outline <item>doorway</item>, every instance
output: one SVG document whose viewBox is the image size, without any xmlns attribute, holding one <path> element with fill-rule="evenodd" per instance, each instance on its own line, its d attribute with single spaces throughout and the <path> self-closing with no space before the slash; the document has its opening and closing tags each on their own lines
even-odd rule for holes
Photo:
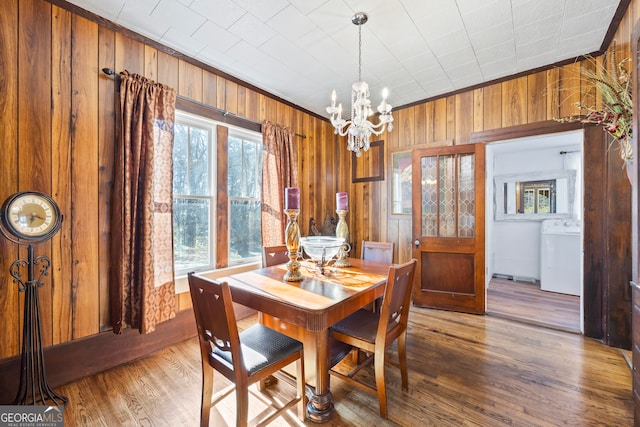
<svg viewBox="0 0 640 427">
<path fill-rule="evenodd" d="M 492 142 L 486 145 L 486 247 L 487 313 L 537 325 L 578 333 L 584 331 L 583 320 L 582 286 L 583 280 L 582 254 L 583 184 L 583 130 L 565 132 Z M 577 243 L 575 252 L 567 255 L 566 250 L 554 252 L 553 240 L 547 240 L 544 232 L 553 225 L 560 226 L 561 233 L 564 225 L 571 225 L 572 235 L 577 228 L 579 235 L 568 236 Z M 577 285 L 571 290 L 546 288 L 552 281 L 549 277 L 549 262 L 558 264 L 563 277 L 570 267 Z M 523 189 L 540 187 L 542 182 L 554 191 L 523 191 Z M 560 259 L 569 255 L 571 262 Z"/>
</svg>

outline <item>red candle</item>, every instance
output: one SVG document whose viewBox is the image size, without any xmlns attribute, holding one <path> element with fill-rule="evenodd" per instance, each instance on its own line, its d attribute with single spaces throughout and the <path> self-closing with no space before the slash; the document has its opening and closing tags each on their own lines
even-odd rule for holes
<svg viewBox="0 0 640 427">
<path fill-rule="evenodd" d="M 348 210 L 348 194 L 345 192 L 339 192 L 337 193 L 336 194 L 336 200 L 337 210 Z"/>
<path fill-rule="evenodd" d="M 300 209 L 300 197 L 299 188 L 295 187 L 287 187 L 285 190 L 285 209 Z"/>
</svg>

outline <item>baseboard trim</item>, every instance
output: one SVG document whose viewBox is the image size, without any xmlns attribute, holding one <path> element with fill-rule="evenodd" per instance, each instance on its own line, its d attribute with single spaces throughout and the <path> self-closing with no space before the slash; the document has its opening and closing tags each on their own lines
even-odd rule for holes
<svg viewBox="0 0 640 427">
<path fill-rule="evenodd" d="M 44 352 L 46 372 L 49 385 L 54 388 L 135 360 L 149 355 L 166 347 L 196 336 L 196 327 L 192 309 L 188 309 L 178 313 L 174 319 L 158 324 L 155 332 L 148 334 L 140 334 L 138 330 L 125 329 L 121 334 L 117 335 L 109 331 L 47 348 Z M 21 357 L 17 356 L 0 361 L 0 404 L 11 404 L 15 398 L 19 384 Z"/>
</svg>

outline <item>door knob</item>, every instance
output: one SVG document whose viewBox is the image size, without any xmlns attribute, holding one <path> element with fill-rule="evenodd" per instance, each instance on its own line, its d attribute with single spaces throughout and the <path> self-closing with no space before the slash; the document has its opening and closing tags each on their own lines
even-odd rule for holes
<svg viewBox="0 0 640 427">
<path fill-rule="evenodd" d="M 419 247 L 420 243 L 420 240 L 419 239 L 415 239 L 414 241 L 414 245 L 417 247 Z"/>
</svg>

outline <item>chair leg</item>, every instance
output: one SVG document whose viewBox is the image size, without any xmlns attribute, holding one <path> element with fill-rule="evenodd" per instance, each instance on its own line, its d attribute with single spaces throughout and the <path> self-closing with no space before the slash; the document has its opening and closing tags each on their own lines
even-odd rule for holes
<svg viewBox="0 0 640 427">
<path fill-rule="evenodd" d="M 201 421 L 200 423 L 201 427 L 209 427 L 209 421 L 212 403 L 213 383 L 214 369 L 207 363 L 203 365 L 202 371 L 203 375 L 202 385 L 201 406 Z"/>
<path fill-rule="evenodd" d="M 304 377 L 304 354 L 301 350 L 300 358 L 296 361 L 297 389 L 297 393 L 300 398 L 300 400 L 297 405 L 298 407 L 298 418 L 304 422 L 306 418 L 306 381 Z"/>
<path fill-rule="evenodd" d="M 400 335 L 397 342 L 398 350 L 399 364 L 401 373 L 402 389 L 408 392 L 408 377 L 407 370 L 406 347 L 406 331 Z"/>
<path fill-rule="evenodd" d="M 248 424 L 248 410 L 249 396 L 248 385 L 245 381 L 241 381 L 236 383 L 236 427 L 246 427 Z"/>
<path fill-rule="evenodd" d="M 385 419 L 387 419 L 387 401 L 386 397 L 385 376 L 385 352 L 384 348 L 381 351 L 377 349 L 374 358 L 375 374 L 375 378 L 378 398 L 379 402 L 380 416 Z"/>
</svg>

